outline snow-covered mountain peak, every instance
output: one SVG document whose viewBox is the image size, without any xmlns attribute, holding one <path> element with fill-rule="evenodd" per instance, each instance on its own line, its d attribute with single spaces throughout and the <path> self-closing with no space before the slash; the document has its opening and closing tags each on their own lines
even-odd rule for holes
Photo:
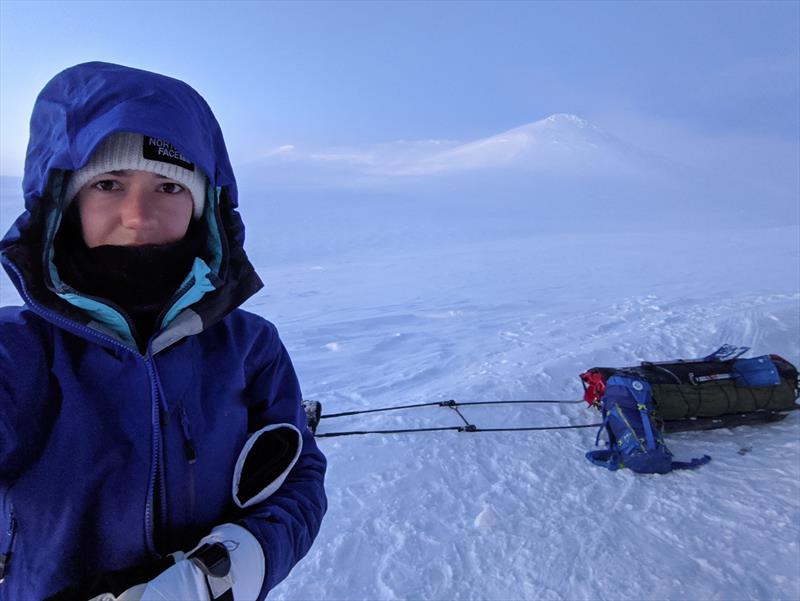
<svg viewBox="0 0 800 601">
<path fill-rule="evenodd" d="M 562 113 L 556 113 L 542 120 L 540 123 L 544 123 L 557 125 L 570 126 L 581 128 L 587 127 L 590 125 L 588 121 L 574 114 Z"/>
<path fill-rule="evenodd" d="M 309 152 L 298 152 L 292 144 L 267 151 L 263 156 L 270 159 L 300 161 L 323 168 L 335 168 L 340 177 L 345 166 L 359 177 L 387 177 L 460 175 L 466 172 L 505 169 L 521 172 L 536 173 L 540 172 L 582 174 L 593 172 L 605 174 L 640 169 L 645 153 L 630 146 L 578 115 L 567 113 L 556 113 L 549 116 L 485 137 L 466 141 L 446 140 L 406 140 L 355 147 L 338 147 L 319 149 Z"/>
<path fill-rule="evenodd" d="M 546 118 L 522 125 L 488 137 L 460 144 L 427 158 L 422 169 L 428 172 L 437 172 L 470 169 L 508 167 L 529 170 L 558 170 L 579 168 L 584 169 L 588 163 L 616 161 L 621 158 L 622 145 L 618 140 L 577 115 L 565 113 L 556 113 Z"/>
<path fill-rule="evenodd" d="M 556 113 L 545 118 L 515 127 L 499 135 L 522 134 L 534 137 L 544 138 L 550 140 L 562 138 L 574 140 L 581 138 L 609 138 L 611 137 L 589 121 L 577 115 L 565 113 Z"/>
</svg>

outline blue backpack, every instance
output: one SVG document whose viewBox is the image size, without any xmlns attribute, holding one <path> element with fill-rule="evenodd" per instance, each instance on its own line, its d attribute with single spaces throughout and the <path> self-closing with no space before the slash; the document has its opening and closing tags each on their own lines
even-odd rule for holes
<svg viewBox="0 0 800 601">
<path fill-rule="evenodd" d="M 701 458 L 686 462 L 673 461 L 673 456 L 664 443 L 662 433 L 656 426 L 652 416 L 653 404 L 650 384 L 642 378 L 618 374 L 609 377 L 601 403 L 603 422 L 594 444 L 599 444 L 600 435 L 605 428 L 608 435 L 608 449 L 588 451 L 585 455 L 589 461 L 613 471 L 625 467 L 639 473 L 667 473 L 675 469 L 694 469 L 710 461 L 710 457 L 705 455 Z"/>
</svg>

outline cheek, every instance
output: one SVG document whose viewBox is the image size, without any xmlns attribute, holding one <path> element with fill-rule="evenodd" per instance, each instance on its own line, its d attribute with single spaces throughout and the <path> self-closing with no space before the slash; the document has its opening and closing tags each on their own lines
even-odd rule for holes
<svg viewBox="0 0 800 601">
<path fill-rule="evenodd" d="M 80 218 L 84 241 L 88 247 L 92 248 L 101 245 L 105 243 L 117 220 L 117 216 L 107 206 L 89 201 L 78 201 Z"/>
<path fill-rule="evenodd" d="M 187 195 L 183 195 L 179 198 L 172 199 L 172 202 L 167 203 L 163 206 L 164 216 L 162 222 L 170 232 L 181 238 L 187 231 L 193 215 L 193 204 L 191 196 Z"/>
</svg>

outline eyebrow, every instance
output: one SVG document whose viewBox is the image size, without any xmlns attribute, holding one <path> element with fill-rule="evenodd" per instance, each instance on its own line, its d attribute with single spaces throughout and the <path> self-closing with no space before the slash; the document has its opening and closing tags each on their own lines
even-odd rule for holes
<svg viewBox="0 0 800 601">
<path fill-rule="evenodd" d="M 133 172 L 133 170 L 114 170 L 110 171 L 104 172 L 104 174 L 108 174 L 116 176 L 129 177 Z M 164 179 L 172 179 L 160 174 L 153 173 L 156 177 Z M 102 173 L 98 175 L 103 175 Z"/>
</svg>

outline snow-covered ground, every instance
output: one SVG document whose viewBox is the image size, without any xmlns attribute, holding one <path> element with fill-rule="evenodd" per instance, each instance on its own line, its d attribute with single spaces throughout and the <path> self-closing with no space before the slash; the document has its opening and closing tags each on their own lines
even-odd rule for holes
<svg viewBox="0 0 800 601">
<path fill-rule="evenodd" d="M 276 321 L 297 365 L 307 398 L 320 399 L 328 412 L 428 401 L 581 397 L 578 373 L 594 365 L 627 365 L 640 360 L 703 356 L 725 342 L 751 346 L 756 353 L 777 353 L 796 363 L 800 358 L 800 245 L 797 228 L 678 232 L 606 231 L 499 236 L 495 221 L 456 213 L 444 218 L 415 206 L 420 231 L 401 225 L 414 220 L 395 214 L 391 226 L 357 218 L 361 212 L 344 204 L 317 224 L 316 209 L 306 210 L 294 230 L 288 215 L 251 238 L 251 253 L 268 286 L 246 306 Z M 714 461 L 698 471 L 650 477 L 608 472 L 587 463 L 582 454 L 593 446 L 595 430 L 484 434 L 432 433 L 321 439 L 329 460 L 330 512 L 312 552 L 273 595 L 282 599 L 800 599 L 800 415 L 792 415 L 782 424 L 670 436 L 669 445 L 681 460 L 708 453 Z M 580 405 L 464 408 L 469 420 L 482 426 L 579 424 L 596 421 L 596 415 Z M 427 408 L 323 421 L 319 431 L 459 425 L 458 415 L 444 408 Z"/>
<path fill-rule="evenodd" d="M 354 202 L 261 203 L 242 186 L 242 202 L 249 234 L 248 252 L 267 286 L 245 306 L 275 322 L 295 362 L 306 398 L 321 400 L 326 413 L 399 404 L 444 400 L 579 399 L 582 391 L 577 375 L 586 368 L 705 355 L 724 343 L 751 346 L 755 354 L 776 353 L 800 365 L 800 232 L 797 227 L 721 229 L 696 223 L 692 231 L 659 231 L 657 214 L 649 230 L 629 231 L 611 219 L 602 226 L 546 231 L 536 227 L 536 208 L 529 210 L 529 222 L 509 223 L 488 208 L 436 210 L 423 204 L 367 206 Z M 424 599 L 800 599 L 800 415 L 798 411 L 779 424 L 670 435 L 666 441 L 679 460 L 709 454 L 713 462 L 697 470 L 656 477 L 605 471 L 583 459 L 594 443 L 595 429 L 520 433 L 431 433 L 319 439 L 328 460 L 329 511 L 313 549 L 270 598 L 287 600 Z M 581 404 L 466 407 L 462 412 L 478 426 L 579 424 L 597 422 L 597 415 Z M 322 421 L 319 431 L 460 425 L 457 414 L 445 408 L 434 407 Z M 3 195 L 1 227 L 5 231 L 20 199 Z M 0 288 L 3 305 L 18 301 L 4 275 Z"/>
</svg>

